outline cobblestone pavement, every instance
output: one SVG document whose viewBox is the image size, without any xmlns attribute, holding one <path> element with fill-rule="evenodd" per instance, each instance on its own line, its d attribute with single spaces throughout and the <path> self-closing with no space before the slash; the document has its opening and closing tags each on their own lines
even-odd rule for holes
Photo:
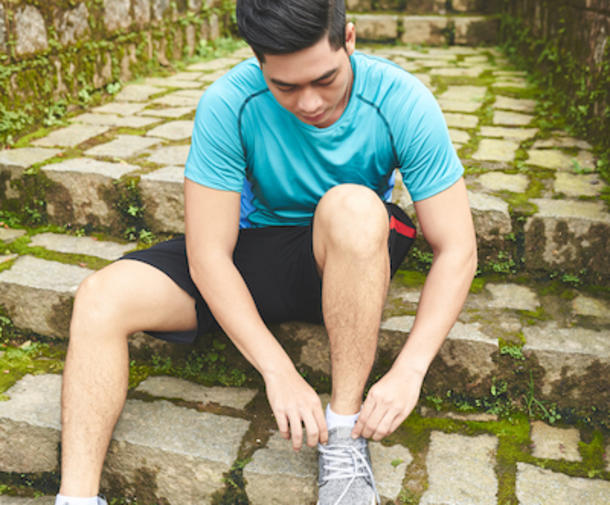
<svg viewBox="0 0 610 505">
<path fill-rule="evenodd" d="M 610 494 L 609 435 L 586 424 L 562 423 L 551 401 L 578 406 L 584 401 L 608 409 L 607 373 L 610 360 L 610 305 L 604 295 L 579 290 L 576 273 L 558 290 L 533 281 L 484 277 L 474 290 L 428 378 L 449 391 L 461 381 L 474 389 L 491 381 L 491 401 L 472 409 L 435 394 L 422 399 L 416 411 L 393 436 L 370 447 L 383 503 L 434 505 L 606 505 Z M 72 301 L 77 286 L 87 275 L 138 245 L 87 235 L 85 225 L 106 225 L 117 220 L 117 208 L 103 195 L 126 176 L 137 176 L 146 221 L 155 233 L 182 232 L 182 170 L 187 154 L 194 113 L 203 89 L 250 53 L 242 49 L 224 58 L 193 64 L 170 76 L 149 78 L 125 85 L 113 100 L 70 119 L 70 124 L 31 140 L 29 145 L 0 152 L 0 168 L 10 176 L 1 180 L 7 199 L 19 196 L 16 184 L 25 171 L 44 174 L 54 190 L 47 193 L 47 212 L 52 223 L 71 223 L 71 228 L 24 229 L 5 223 L 0 229 L 0 300 L 15 326 L 57 339 L 46 346 L 30 342 L 0 347 L 0 491 L 0 504 L 51 503 L 51 497 L 29 498 L 9 496 L 45 489 L 43 480 L 56 478 L 58 464 L 60 375 Z M 366 50 L 390 58 L 416 76 L 434 92 L 446 117 L 451 137 L 463 161 L 480 243 L 490 251 L 512 250 L 517 234 L 523 237 L 524 268 L 541 269 L 555 275 L 565 268 L 607 277 L 607 263 L 597 237 L 607 235 L 610 217 L 600 197 L 605 185 L 595 171 L 595 157 L 588 142 L 547 127 L 537 108 L 536 95 L 523 73 L 513 69 L 494 48 L 436 48 L 388 47 Z M 226 503 L 281 504 L 315 504 L 316 455 L 307 448 L 296 455 L 273 428 L 260 382 L 248 380 L 228 365 L 223 340 L 181 369 L 182 378 L 168 376 L 177 371 L 163 356 L 168 348 L 141 335 L 134 337 L 129 397 L 108 453 L 102 485 L 110 497 L 138 496 L 138 503 L 211 503 L 223 496 Z M 406 271 L 393 282 L 383 320 L 380 341 L 381 351 L 396 353 L 412 323 L 422 279 Z M 298 365 L 313 378 L 329 373 L 327 342 L 322 328 L 288 324 L 277 328 Z M 536 421 L 502 409 L 503 398 L 502 359 L 523 368 L 535 363 L 537 374 L 527 404 L 545 420 Z M 213 370 L 215 381 L 240 387 L 206 387 L 183 377 Z M 511 270 L 512 256 L 488 256 L 492 270 L 500 274 Z M 399 182 L 393 199 L 412 211 L 408 194 Z M 560 237 L 555 231 L 560 225 L 571 232 Z"/>
</svg>

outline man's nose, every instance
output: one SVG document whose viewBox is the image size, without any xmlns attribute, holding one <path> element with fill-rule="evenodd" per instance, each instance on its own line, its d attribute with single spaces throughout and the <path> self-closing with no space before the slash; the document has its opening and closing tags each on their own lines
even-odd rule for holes
<svg viewBox="0 0 610 505">
<path fill-rule="evenodd" d="M 310 86 L 308 86 L 303 88 L 300 94 L 298 104 L 299 110 L 303 113 L 308 114 L 318 112 L 320 108 L 321 102 L 321 98 L 317 92 Z"/>
</svg>

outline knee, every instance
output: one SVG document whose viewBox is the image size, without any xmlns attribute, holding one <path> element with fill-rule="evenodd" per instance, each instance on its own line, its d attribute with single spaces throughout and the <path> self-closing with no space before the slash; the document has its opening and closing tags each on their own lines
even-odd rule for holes
<svg viewBox="0 0 610 505">
<path fill-rule="evenodd" d="M 353 184 L 344 184 L 335 187 L 328 191 L 319 202 L 314 219 L 314 230 L 319 232 L 327 243 L 351 250 L 361 254 L 367 254 L 373 251 L 377 251 L 381 246 L 386 247 L 389 230 L 389 224 L 387 211 L 383 202 L 375 192 L 364 186 Z M 316 226 L 320 229 L 315 230 Z"/>
</svg>

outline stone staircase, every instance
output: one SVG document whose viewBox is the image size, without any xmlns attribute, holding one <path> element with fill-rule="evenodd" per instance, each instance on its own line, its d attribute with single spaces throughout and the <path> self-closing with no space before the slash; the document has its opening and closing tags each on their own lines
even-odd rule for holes
<svg viewBox="0 0 610 505">
<path fill-rule="evenodd" d="M 607 290 L 609 213 L 600 197 L 606 185 L 595 172 L 595 157 L 588 142 L 543 127 L 536 101 L 537 91 L 493 47 L 373 45 L 364 50 L 390 58 L 418 77 L 436 94 L 448 123 L 452 139 L 464 164 L 479 241 L 482 275 L 476 280 L 462 314 L 430 370 L 417 411 L 384 444 L 371 444 L 375 471 L 384 502 L 408 504 L 606 504 L 610 489 L 608 415 L 610 354 L 610 303 Z M 243 48 L 223 58 L 195 63 L 170 76 L 152 77 L 128 84 L 111 101 L 71 118 L 70 124 L 34 136 L 26 146 L 0 152 L 0 195 L 3 207 L 32 212 L 45 209 L 52 227 L 24 228 L 7 221 L 0 226 L 0 322 L 8 333 L 5 314 L 18 331 L 0 352 L 0 505 L 47 504 L 56 490 L 59 466 L 59 391 L 72 302 L 77 286 L 88 274 L 144 243 L 149 229 L 159 236 L 183 232 L 182 168 L 187 155 L 195 108 L 206 86 L 251 53 Z M 139 503 L 315 504 L 315 452 L 306 448 L 296 455 L 275 431 L 260 380 L 221 334 L 191 347 L 171 346 L 141 334 L 131 338 L 130 392 L 106 460 L 102 487 L 109 496 Z M 405 268 L 393 280 L 380 331 L 378 360 L 372 376 L 381 374 L 401 347 L 413 322 L 424 274 Z M 323 393 L 328 393 L 328 343 L 323 327 L 288 322 L 272 328 L 301 371 Z M 397 33 L 405 34 L 406 18 L 420 14 L 456 20 L 479 5 L 453 0 L 450 11 L 443 2 L 379 2 L 392 13 L 362 14 L 374 6 L 369 2 L 350 2 L 361 38 L 369 16 L 396 17 Z M 414 214 L 408 193 L 399 181 L 392 199 Z M 508 408 L 512 400 L 546 421 L 532 421 Z M 425 245 L 420 240 L 416 259 L 427 262 Z M 131 226 L 132 242 L 120 239 Z M 585 280 L 601 286 L 586 289 Z"/>
</svg>

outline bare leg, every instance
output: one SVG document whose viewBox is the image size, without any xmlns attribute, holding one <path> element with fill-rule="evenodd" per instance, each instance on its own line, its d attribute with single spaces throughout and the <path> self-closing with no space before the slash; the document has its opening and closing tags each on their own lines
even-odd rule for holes
<svg viewBox="0 0 610 505">
<path fill-rule="evenodd" d="M 374 192 L 362 186 L 346 184 L 332 189 L 321 199 L 314 218 L 313 245 L 315 258 L 323 279 L 322 299 L 324 320 L 330 339 L 332 374 L 332 389 L 331 408 L 335 413 L 346 415 L 360 411 L 364 387 L 374 360 L 381 315 L 389 284 L 390 270 L 387 244 L 389 229 L 387 212 L 382 202 Z"/>
<path fill-rule="evenodd" d="M 144 263 L 131 260 L 123 260 L 110 265 L 87 278 L 79 288 L 75 301 L 70 331 L 70 340 L 63 377 L 62 398 L 62 473 L 60 493 L 65 496 L 86 497 L 94 496 L 98 493 L 102 467 L 113 430 L 125 403 L 128 381 L 128 353 L 127 338 L 130 334 L 144 329 L 164 331 L 173 330 L 188 330 L 196 327 L 196 316 L 193 299 L 162 272 Z"/>
</svg>

